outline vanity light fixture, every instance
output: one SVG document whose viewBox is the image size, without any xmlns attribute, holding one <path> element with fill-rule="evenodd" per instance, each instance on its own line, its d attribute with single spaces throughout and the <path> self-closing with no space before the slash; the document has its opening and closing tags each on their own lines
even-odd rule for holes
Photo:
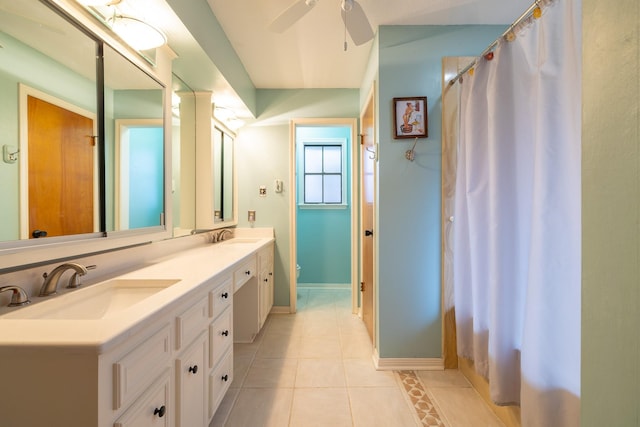
<svg viewBox="0 0 640 427">
<path fill-rule="evenodd" d="M 156 48 L 166 44 L 167 40 L 166 36 L 160 30 L 140 19 L 128 16 L 120 15 L 115 15 L 107 21 L 113 31 L 124 41 L 133 48 L 139 51 Z"/>
</svg>

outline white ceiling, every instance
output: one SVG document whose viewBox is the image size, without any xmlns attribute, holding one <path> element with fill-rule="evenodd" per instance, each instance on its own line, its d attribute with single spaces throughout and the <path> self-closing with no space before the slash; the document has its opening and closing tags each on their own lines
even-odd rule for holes
<svg viewBox="0 0 640 427">
<path fill-rule="evenodd" d="M 315 7 L 293 26 L 283 33 L 274 33 L 268 29 L 269 24 L 296 0 L 207 0 L 251 78 L 256 88 L 359 88 L 362 80 L 371 48 L 372 41 L 356 47 L 347 34 L 348 50 L 344 51 L 344 26 L 340 13 L 340 0 L 319 0 Z M 533 0 L 358 0 L 376 33 L 378 25 L 433 25 L 498 24 L 509 25 L 527 9 Z"/>
</svg>

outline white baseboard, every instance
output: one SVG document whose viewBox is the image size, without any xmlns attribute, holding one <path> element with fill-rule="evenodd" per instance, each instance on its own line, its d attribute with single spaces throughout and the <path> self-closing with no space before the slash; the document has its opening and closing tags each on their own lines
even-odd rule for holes
<svg viewBox="0 0 640 427">
<path fill-rule="evenodd" d="M 444 360 L 441 358 L 380 358 L 376 348 L 372 357 L 376 370 L 444 370 Z"/>
<path fill-rule="evenodd" d="M 326 289 L 351 290 L 351 284 L 347 283 L 297 283 L 296 287 L 301 290 L 316 289 Z"/>
<path fill-rule="evenodd" d="M 271 310 L 270 311 L 271 314 L 290 314 L 290 307 L 288 306 L 273 306 Z"/>
</svg>

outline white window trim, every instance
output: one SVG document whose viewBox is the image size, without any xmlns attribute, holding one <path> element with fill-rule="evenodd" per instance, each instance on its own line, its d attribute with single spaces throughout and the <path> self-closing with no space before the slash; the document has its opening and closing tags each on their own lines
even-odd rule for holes
<svg viewBox="0 0 640 427">
<path fill-rule="evenodd" d="M 348 200 L 347 185 L 347 138 L 306 138 L 296 142 L 297 148 L 297 163 L 299 168 L 296 179 L 297 183 L 297 193 L 298 207 L 301 209 L 347 209 L 348 205 L 346 202 Z M 342 195 L 342 203 L 337 204 L 315 203 L 310 204 L 304 203 L 304 147 L 308 145 L 340 145 L 342 148 L 342 171 L 341 175 Z"/>
</svg>

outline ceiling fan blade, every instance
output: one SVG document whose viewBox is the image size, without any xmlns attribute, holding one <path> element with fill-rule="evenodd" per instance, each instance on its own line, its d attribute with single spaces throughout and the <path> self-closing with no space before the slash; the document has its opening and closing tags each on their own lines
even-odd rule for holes
<svg viewBox="0 0 640 427">
<path fill-rule="evenodd" d="M 373 39 L 374 33 L 366 15 L 360 4 L 356 1 L 354 1 L 352 9 L 347 12 L 341 9 L 341 13 L 343 21 L 351 38 L 356 45 L 361 45 Z"/>
<path fill-rule="evenodd" d="M 294 24 L 313 8 L 317 2 L 313 0 L 298 0 L 285 10 L 269 25 L 269 29 L 275 32 L 282 33 Z"/>
</svg>

